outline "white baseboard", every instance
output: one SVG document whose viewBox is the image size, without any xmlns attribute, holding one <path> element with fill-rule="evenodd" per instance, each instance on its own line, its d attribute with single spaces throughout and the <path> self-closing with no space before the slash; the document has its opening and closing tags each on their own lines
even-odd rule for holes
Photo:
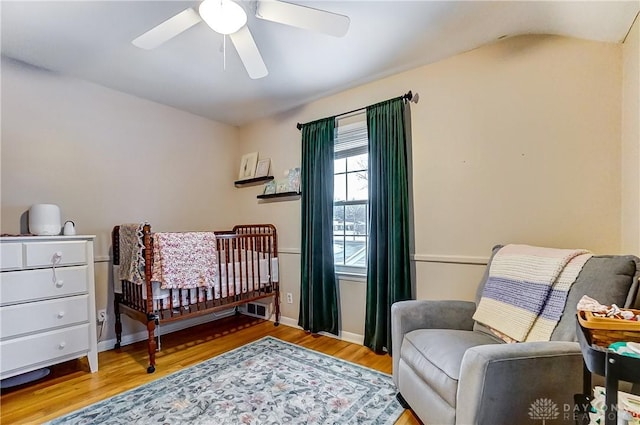
<svg viewBox="0 0 640 425">
<path fill-rule="evenodd" d="M 326 336 L 361 345 L 363 345 L 364 340 L 364 336 L 359 334 L 348 332 L 341 331 L 338 336 L 330 333 L 324 332 L 320 332 L 321 335 Z M 280 317 L 280 323 L 285 325 L 299 329 L 303 329 L 298 325 L 298 320 L 286 317 Z"/>
<path fill-rule="evenodd" d="M 235 314 L 235 309 L 232 309 L 201 316 L 193 318 L 176 321 L 159 327 L 159 331 L 160 335 L 164 335 L 173 332 L 181 330 L 194 326 L 214 321 L 222 318 L 231 316 Z M 121 346 L 128 345 L 137 342 L 145 340 L 148 338 L 148 332 L 145 330 L 134 334 L 122 335 Z M 113 349 L 116 343 L 116 338 L 111 339 L 98 342 L 98 352 L 101 352 Z"/>
<path fill-rule="evenodd" d="M 222 318 L 231 316 L 235 314 L 235 310 L 231 309 L 226 311 L 215 313 L 215 316 L 211 315 L 200 316 L 192 319 L 187 319 L 174 322 L 160 326 L 160 335 L 163 335 L 185 329 L 194 326 L 214 321 Z M 320 332 L 321 335 L 327 336 L 356 344 L 363 345 L 364 339 L 363 335 L 342 331 L 338 336 L 324 332 Z M 122 335 L 121 346 L 123 346 L 146 340 L 148 336 L 147 330 L 132 334 Z M 116 343 L 116 338 L 111 339 L 98 342 L 98 352 L 108 351 L 114 348 Z M 296 319 L 280 316 L 280 324 L 298 329 L 302 329 L 297 323 Z M 275 315 L 271 315 L 270 321 L 275 321 Z"/>
</svg>

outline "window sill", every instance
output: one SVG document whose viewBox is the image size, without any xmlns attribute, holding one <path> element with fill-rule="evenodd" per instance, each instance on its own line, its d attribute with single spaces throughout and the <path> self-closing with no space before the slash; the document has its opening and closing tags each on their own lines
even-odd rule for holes
<svg viewBox="0 0 640 425">
<path fill-rule="evenodd" d="M 367 279 L 367 276 L 366 271 L 363 273 L 347 272 L 341 271 L 337 271 L 336 270 L 335 275 L 338 280 L 344 280 L 362 283 L 366 283 Z"/>
</svg>

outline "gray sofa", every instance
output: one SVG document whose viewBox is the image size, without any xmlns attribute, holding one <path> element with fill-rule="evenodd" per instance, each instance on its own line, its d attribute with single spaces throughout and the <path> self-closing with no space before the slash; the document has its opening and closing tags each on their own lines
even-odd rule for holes
<svg viewBox="0 0 640 425">
<path fill-rule="evenodd" d="M 477 291 L 476 302 L 454 301 L 417 300 L 394 303 L 391 308 L 393 359 L 393 379 L 399 391 L 399 400 L 404 401 L 424 423 L 429 425 L 456 424 L 512 425 L 542 423 L 533 419 L 544 419 L 546 424 L 574 424 L 573 395 L 582 392 L 582 355 L 576 337 L 576 304 L 581 297 L 586 294 L 605 304 L 639 308 L 638 279 L 640 275 L 640 262 L 637 256 L 594 256 L 588 260 L 571 288 L 562 317 L 548 342 L 527 342 L 508 344 L 497 338 L 472 318 L 488 275 L 489 265 Z M 542 415 L 531 410 L 534 403 L 547 405 Z M 492 249 L 492 259 L 499 246 Z"/>
</svg>

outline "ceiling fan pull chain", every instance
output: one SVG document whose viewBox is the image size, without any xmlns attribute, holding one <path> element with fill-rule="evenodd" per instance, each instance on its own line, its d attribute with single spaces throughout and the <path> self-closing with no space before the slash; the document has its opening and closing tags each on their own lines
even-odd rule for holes
<svg viewBox="0 0 640 425">
<path fill-rule="evenodd" d="M 226 40 L 227 36 L 225 35 L 223 35 L 223 71 L 226 71 Z"/>
</svg>

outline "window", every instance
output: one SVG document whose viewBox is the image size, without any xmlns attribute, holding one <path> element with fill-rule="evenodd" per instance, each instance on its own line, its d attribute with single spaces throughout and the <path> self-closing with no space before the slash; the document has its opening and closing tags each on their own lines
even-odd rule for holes
<svg viewBox="0 0 640 425">
<path fill-rule="evenodd" d="M 349 117 L 350 123 L 344 123 L 344 119 L 337 123 L 334 153 L 334 209 L 333 216 L 334 262 L 337 273 L 366 275 L 368 236 L 369 238 L 368 205 L 368 139 L 365 112 Z"/>
</svg>

